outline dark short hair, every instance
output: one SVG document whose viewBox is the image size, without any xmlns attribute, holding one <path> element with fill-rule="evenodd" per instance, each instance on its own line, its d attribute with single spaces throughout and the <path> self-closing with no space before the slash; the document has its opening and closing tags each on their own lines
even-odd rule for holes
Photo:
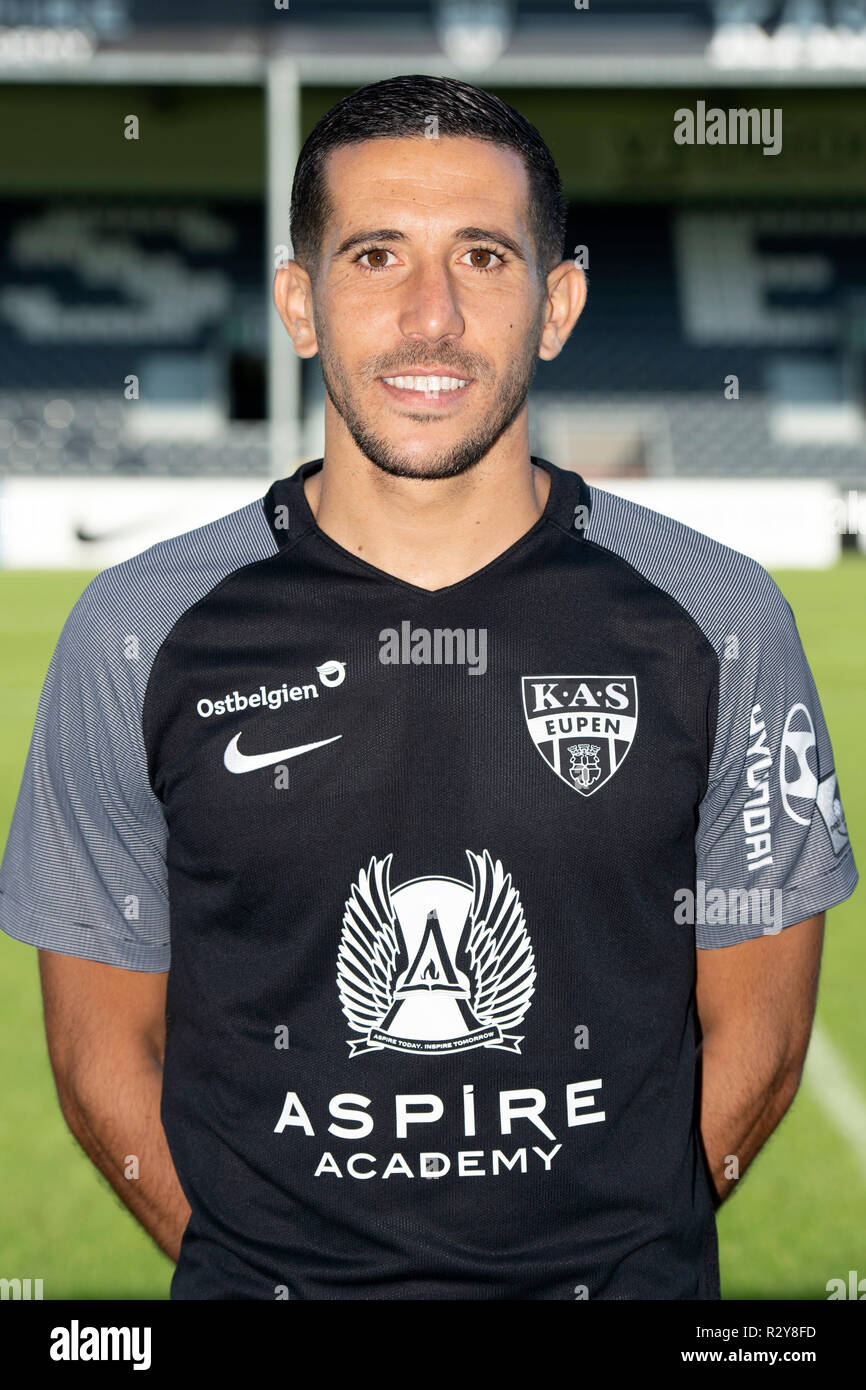
<svg viewBox="0 0 866 1390">
<path fill-rule="evenodd" d="M 377 138 L 424 138 L 430 117 L 436 117 L 438 136 L 469 136 L 512 149 L 522 157 L 529 180 L 530 221 L 539 264 L 545 274 L 562 260 L 565 226 L 565 206 L 560 175 L 547 145 L 533 125 L 499 97 L 462 81 L 429 75 L 402 75 L 362 87 L 340 100 L 321 118 L 303 145 L 296 168 L 291 197 L 291 234 L 295 258 L 308 269 L 315 268 L 327 218 L 331 215 L 325 172 L 326 159 L 333 149 Z"/>
</svg>

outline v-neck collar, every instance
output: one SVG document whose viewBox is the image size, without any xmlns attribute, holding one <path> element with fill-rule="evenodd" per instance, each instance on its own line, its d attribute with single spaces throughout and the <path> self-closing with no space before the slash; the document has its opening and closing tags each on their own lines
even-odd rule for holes
<svg viewBox="0 0 866 1390">
<path fill-rule="evenodd" d="M 583 479 L 573 471 L 562 469 L 542 458 L 531 455 L 531 462 L 547 471 L 552 481 L 543 511 L 529 529 L 518 539 L 479 569 L 451 584 L 432 589 L 413 584 L 366 561 L 341 545 L 319 527 L 304 490 L 305 481 L 324 466 L 322 458 L 303 463 L 291 476 L 274 482 L 263 501 L 264 509 L 278 545 L 285 550 L 302 537 L 313 537 L 356 569 L 415 594 L 429 598 L 452 593 L 481 579 L 533 541 L 552 522 L 569 531 L 574 525 L 575 508 L 580 501 L 588 505 L 589 491 Z M 287 522 L 277 520 L 277 509 L 281 505 L 288 510 Z"/>
</svg>

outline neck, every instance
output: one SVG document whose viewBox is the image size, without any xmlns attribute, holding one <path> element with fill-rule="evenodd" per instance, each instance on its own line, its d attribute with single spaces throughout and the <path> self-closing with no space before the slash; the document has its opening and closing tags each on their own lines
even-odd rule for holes
<svg viewBox="0 0 866 1390">
<path fill-rule="evenodd" d="M 383 472 L 357 451 L 329 451 L 326 443 L 323 466 L 304 485 L 305 495 L 319 528 L 342 547 L 383 572 L 430 591 L 459 582 L 494 560 L 530 530 L 544 510 L 551 484 L 548 471 L 531 463 L 525 431 L 522 439 L 499 443 L 477 465 L 457 477 L 431 480 L 394 477 Z"/>
</svg>

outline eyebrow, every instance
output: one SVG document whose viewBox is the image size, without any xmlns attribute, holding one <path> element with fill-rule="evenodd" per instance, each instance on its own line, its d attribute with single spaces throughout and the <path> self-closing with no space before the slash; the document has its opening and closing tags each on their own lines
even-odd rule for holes
<svg viewBox="0 0 866 1390">
<path fill-rule="evenodd" d="M 491 241 L 500 244 L 517 259 L 526 262 L 526 257 L 520 245 L 514 238 L 500 230 L 475 227 L 463 227 L 454 234 L 454 239 L 460 241 L 470 240 Z M 409 240 L 406 234 L 394 228 L 381 228 L 363 232 L 354 233 L 345 238 L 336 248 L 333 256 L 338 257 L 360 245 L 379 242 L 405 242 Z"/>
</svg>

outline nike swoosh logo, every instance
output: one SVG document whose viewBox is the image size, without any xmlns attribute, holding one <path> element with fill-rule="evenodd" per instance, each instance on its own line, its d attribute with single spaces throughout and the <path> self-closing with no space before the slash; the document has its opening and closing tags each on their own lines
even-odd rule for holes
<svg viewBox="0 0 866 1390">
<path fill-rule="evenodd" d="M 230 742 L 225 750 L 224 759 L 225 766 L 231 773 L 240 774 L 263 768 L 284 760 L 301 755 L 340 739 L 343 735 L 339 735 L 313 743 L 261 754 L 247 755 L 240 752 L 237 745 L 242 734 L 238 733 Z"/>
<path fill-rule="evenodd" d="M 163 517 L 153 517 L 145 520 L 138 519 L 107 530 L 97 531 L 92 530 L 85 525 L 77 525 L 73 527 L 73 534 L 78 541 L 85 544 L 98 544 L 122 540 L 139 533 L 148 526 L 163 522 Z"/>
</svg>

